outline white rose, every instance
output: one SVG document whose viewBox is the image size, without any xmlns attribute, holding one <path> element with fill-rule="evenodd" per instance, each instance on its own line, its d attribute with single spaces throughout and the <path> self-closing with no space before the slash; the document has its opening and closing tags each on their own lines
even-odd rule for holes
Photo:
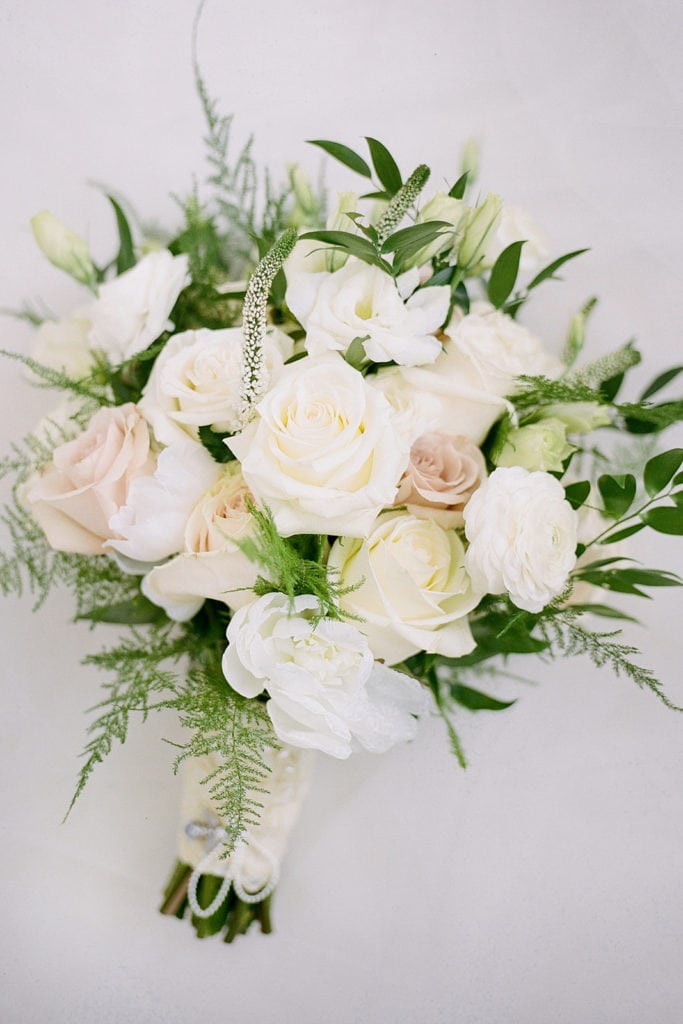
<svg viewBox="0 0 683 1024">
<path fill-rule="evenodd" d="M 137 478 L 129 488 L 126 502 L 110 520 L 110 526 L 117 539 L 111 540 L 107 546 L 131 560 L 146 563 L 154 563 L 183 550 L 186 524 L 193 506 L 203 493 L 215 483 L 221 468 L 200 444 L 186 439 L 161 451 L 154 474 Z"/>
<path fill-rule="evenodd" d="M 505 204 L 493 231 L 486 239 L 483 255 L 486 265 L 492 266 L 503 250 L 515 241 L 525 241 L 521 251 L 520 268 L 521 276 L 528 276 L 538 270 L 547 259 L 549 251 L 546 239 L 538 227 L 523 209 Z"/>
<path fill-rule="evenodd" d="M 243 333 L 240 327 L 217 330 L 201 329 L 184 332 L 171 338 L 157 358 L 139 405 L 151 425 L 157 440 L 164 444 L 190 436 L 196 439 L 199 426 L 210 426 L 218 432 L 234 432 L 241 427 L 241 386 Z M 294 347 L 287 335 L 275 328 L 269 328 L 263 343 L 267 371 L 271 380 L 275 380 Z"/>
<path fill-rule="evenodd" d="M 433 520 L 419 519 L 407 512 L 396 511 L 382 514 L 366 541 L 360 541 L 342 537 L 334 543 L 328 561 L 329 568 L 338 571 L 341 586 L 354 588 L 342 598 L 342 608 L 363 619 L 358 626 L 367 637 L 374 655 L 390 664 L 396 663 L 421 650 L 457 657 L 470 653 L 475 645 L 466 616 L 478 604 L 481 594 L 474 590 L 465 567 L 464 547 L 455 530 L 443 528 Z"/>
<path fill-rule="evenodd" d="M 305 347 L 312 357 L 330 350 L 345 353 L 355 338 L 362 338 L 367 357 L 373 361 L 414 365 L 434 362 L 441 350 L 441 343 L 434 335 L 446 318 L 450 301 L 450 289 L 446 286 L 431 287 L 419 290 L 404 304 L 393 278 L 379 268 L 351 258 L 346 265 L 333 273 L 301 274 L 293 276 L 286 293 L 286 302 L 306 331 Z"/>
<path fill-rule="evenodd" d="M 243 540 L 252 532 L 253 520 L 246 503 L 249 494 L 238 463 L 232 462 L 224 467 L 217 481 L 199 500 L 190 513 L 184 532 L 184 551 L 169 561 L 153 569 L 143 580 L 142 589 L 148 598 L 165 609 L 169 617 L 182 621 L 193 617 L 207 598 L 220 601 L 235 609 L 254 600 L 252 588 L 260 567 L 241 552 L 237 542 Z"/>
<path fill-rule="evenodd" d="M 514 605 L 531 612 L 539 612 L 562 591 L 576 562 L 577 528 L 578 517 L 565 498 L 563 485 L 553 476 L 541 471 L 531 472 L 519 467 L 496 469 L 471 498 L 464 512 L 466 536 L 469 542 L 466 564 L 475 586 L 493 595 L 508 592 Z"/>
<path fill-rule="evenodd" d="M 366 381 L 384 395 L 392 408 L 394 425 L 404 440 L 410 446 L 420 435 L 429 430 L 437 428 L 443 419 L 442 403 L 437 395 L 427 390 L 421 390 L 408 379 L 415 371 L 395 366 L 381 368 L 377 373 L 367 375 Z"/>
<path fill-rule="evenodd" d="M 256 417 L 241 434 L 229 440 L 228 445 L 241 462 L 244 477 L 257 499 L 270 506 L 281 535 L 304 533 L 366 535 L 381 508 L 392 503 L 400 477 L 407 462 L 408 448 L 395 428 L 390 407 L 384 397 L 339 356 L 331 353 L 315 358 L 307 357 L 285 367 L 279 380 L 256 407 Z"/>
<path fill-rule="evenodd" d="M 167 249 L 146 254 L 134 267 L 99 287 L 98 298 L 92 306 L 90 340 L 92 347 L 103 352 L 113 364 L 130 358 L 145 349 L 165 331 L 174 327 L 168 317 L 181 291 L 189 282 L 187 255 L 173 256 Z"/>
<path fill-rule="evenodd" d="M 426 691 L 413 678 L 374 663 L 367 641 L 354 625 L 326 618 L 319 619 L 318 599 L 306 594 L 295 598 L 292 607 L 286 595 L 276 593 L 264 596 L 235 613 L 227 632 L 229 644 L 223 659 L 223 670 L 230 685 L 245 697 L 256 697 L 266 688 L 269 696 L 267 707 L 277 738 L 294 746 L 317 749 L 337 758 L 345 758 L 360 747 L 379 753 L 416 735 L 417 723 L 414 716 L 427 710 Z"/>
<path fill-rule="evenodd" d="M 89 344 L 90 320 L 90 307 L 82 307 L 69 316 L 58 321 L 46 320 L 37 328 L 33 346 L 32 357 L 38 362 L 61 372 L 75 380 L 83 379 L 91 373 L 94 367 L 94 356 Z"/>
<path fill-rule="evenodd" d="M 44 531 L 51 546 L 57 550 L 87 554 L 102 554 L 105 550 L 105 542 L 116 534 L 109 521 L 128 499 L 131 488 L 140 475 L 150 473 L 153 467 L 147 425 L 134 404 L 128 403 L 122 406 L 101 408 L 91 419 L 86 429 L 73 439 L 57 447 L 53 453 L 52 460 L 42 473 L 28 482 L 25 495 L 34 517 Z M 65 407 L 60 415 L 67 417 Z"/>
</svg>

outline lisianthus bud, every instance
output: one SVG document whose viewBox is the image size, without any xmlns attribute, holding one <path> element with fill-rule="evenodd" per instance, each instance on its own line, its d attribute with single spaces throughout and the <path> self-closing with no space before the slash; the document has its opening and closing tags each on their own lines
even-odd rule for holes
<svg viewBox="0 0 683 1024">
<path fill-rule="evenodd" d="M 608 407 L 595 402 L 588 401 L 584 402 L 559 403 L 546 406 L 541 409 L 539 415 L 543 421 L 550 419 L 561 420 L 565 425 L 567 433 L 587 433 L 599 427 L 610 425 L 611 421 Z"/>
<path fill-rule="evenodd" d="M 460 174 L 468 173 L 468 185 L 472 185 L 479 173 L 479 147 L 477 142 L 473 137 L 469 137 L 465 142 L 461 151 Z"/>
<path fill-rule="evenodd" d="M 289 217 L 290 224 L 297 227 L 313 223 L 318 210 L 318 204 L 312 190 L 308 179 L 300 165 L 292 162 L 287 168 L 291 187 L 295 198 L 295 205 Z"/>
<path fill-rule="evenodd" d="M 549 418 L 538 422 L 510 430 L 505 436 L 500 446 L 496 446 L 491 454 L 492 460 L 496 466 L 503 467 L 519 466 L 531 472 L 535 471 L 560 472 L 563 468 L 563 461 L 576 449 L 566 439 L 567 426 L 559 419 Z"/>
<path fill-rule="evenodd" d="M 37 244 L 53 265 L 65 271 L 77 280 L 91 287 L 96 283 L 96 272 L 89 253 L 87 242 L 60 221 L 50 211 L 44 211 L 31 218 L 32 229 Z"/>
<path fill-rule="evenodd" d="M 502 198 L 498 195 L 489 193 L 483 203 L 470 211 L 466 225 L 464 237 L 459 249 L 458 260 L 461 267 L 468 268 L 475 266 L 482 256 L 484 251 L 487 238 L 496 225 L 503 205 Z"/>
<path fill-rule="evenodd" d="M 439 253 L 447 255 L 457 249 L 458 243 L 462 237 L 462 233 L 467 220 L 469 210 L 466 204 L 462 201 L 449 196 L 444 192 L 439 192 L 422 208 L 417 223 L 423 223 L 431 221 L 443 221 L 453 225 L 453 231 L 444 229 L 434 241 L 425 246 L 409 261 L 408 265 L 415 266 L 420 266 L 426 263 Z"/>
</svg>

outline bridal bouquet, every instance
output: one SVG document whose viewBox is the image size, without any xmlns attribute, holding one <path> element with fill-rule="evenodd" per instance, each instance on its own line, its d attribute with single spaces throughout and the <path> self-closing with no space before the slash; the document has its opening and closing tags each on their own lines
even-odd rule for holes
<svg viewBox="0 0 683 1024">
<path fill-rule="evenodd" d="M 383 143 L 368 137 L 366 154 L 325 139 L 313 143 L 347 168 L 351 188 L 328 203 L 295 165 L 279 190 L 268 177 L 263 195 L 248 144 L 235 161 L 228 160 L 230 120 L 220 116 L 200 81 L 212 169 L 205 196 L 195 190 L 183 203 L 181 229 L 163 238 L 135 218 L 124 200 L 109 195 L 120 243 L 111 264 L 96 266 L 85 241 L 46 211 L 32 220 L 37 243 L 49 259 L 84 285 L 84 302 L 63 320 L 22 311 L 37 327 L 35 350 L 21 359 L 34 383 L 60 391 L 61 402 L 1 464 L 16 482 L 3 518 L 12 549 L 0 561 L 4 592 L 32 591 L 38 607 L 52 586 L 64 583 L 74 594 L 76 619 L 119 626 L 109 647 L 84 659 L 109 673 L 90 728 L 74 800 L 115 741 L 124 742 L 131 718 L 170 709 L 186 731 L 175 762 L 185 772 L 177 859 L 161 909 L 191 920 L 200 936 L 222 933 L 228 942 L 255 922 L 270 930 L 269 906 L 291 829 L 304 796 L 314 750 L 343 760 L 359 749 L 379 754 L 416 736 L 421 716 L 440 714 L 456 757 L 464 765 L 458 714 L 509 707 L 478 680 L 502 674 L 511 656 L 589 656 L 671 704 L 651 672 L 601 619 L 626 619 L 610 598 L 681 583 L 669 570 L 645 568 L 620 543 L 647 528 L 671 535 L 683 533 L 683 450 L 647 450 L 640 465 L 619 466 L 613 441 L 625 433 L 649 442 L 683 416 L 683 401 L 656 398 L 682 368 L 661 372 L 638 400 L 621 400 L 622 383 L 641 357 L 632 342 L 591 362 L 581 355 L 593 298 L 570 320 L 564 352 L 557 356 L 523 325 L 526 302 L 580 251 L 548 259 L 543 239 L 528 217 L 493 194 L 476 195 L 474 162 L 468 156 L 449 190 L 429 191 L 426 165 L 405 176 Z"/>
</svg>

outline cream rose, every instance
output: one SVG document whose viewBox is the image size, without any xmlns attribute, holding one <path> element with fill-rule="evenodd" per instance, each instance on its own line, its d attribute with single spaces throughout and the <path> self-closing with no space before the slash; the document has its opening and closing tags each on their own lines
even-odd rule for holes
<svg viewBox="0 0 683 1024">
<path fill-rule="evenodd" d="M 190 513 L 184 532 L 184 551 L 169 561 L 153 569 L 143 580 L 142 589 L 148 598 L 165 609 L 170 617 L 180 621 L 191 618 L 207 598 L 218 600 L 235 609 L 255 599 L 251 589 L 260 570 L 259 566 L 242 553 L 237 543 L 252 533 L 253 521 L 246 503 L 249 493 L 238 463 L 232 461 L 224 468 L 215 484 L 201 497 Z"/>
<path fill-rule="evenodd" d="M 419 519 L 407 512 L 393 511 L 381 514 L 367 540 L 361 541 L 342 537 L 334 543 L 329 558 L 329 567 L 338 572 L 341 586 L 354 588 L 342 598 L 342 607 L 360 618 L 359 628 L 367 636 L 374 655 L 390 664 L 396 663 L 421 650 L 456 657 L 470 653 L 475 646 L 466 616 L 478 604 L 481 594 L 474 589 L 465 566 L 464 547 L 455 530 L 445 529 L 433 520 Z"/>
<path fill-rule="evenodd" d="M 486 464 L 482 453 L 471 441 L 460 435 L 451 435 L 439 432 L 422 434 L 411 447 L 409 464 L 400 482 L 394 505 L 406 505 L 409 511 L 419 518 L 425 517 L 432 518 L 445 527 L 460 527 L 463 522 L 462 512 L 471 496 L 486 476 Z"/>
<path fill-rule="evenodd" d="M 331 353 L 315 358 L 308 357 L 285 367 L 277 383 L 256 406 L 256 417 L 241 434 L 229 440 L 228 445 L 241 462 L 244 477 L 258 501 L 266 503 L 273 512 L 278 529 L 283 536 L 301 533 L 339 534 L 365 536 L 381 508 L 392 503 L 400 477 L 407 462 L 408 448 L 394 426 L 391 409 L 384 397 L 338 355 Z"/>
<path fill-rule="evenodd" d="M 184 332 L 171 338 L 157 359 L 139 405 L 152 426 L 156 438 L 165 445 L 189 435 L 196 438 L 199 426 L 210 426 L 218 432 L 234 432 L 241 427 L 241 399 L 240 395 L 243 339 L 242 329 L 238 327 L 218 330 L 202 329 Z M 293 344 L 287 335 L 275 328 L 269 328 L 263 343 L 266 367 L 270 380 L 276 379 L 288 357 L 292 354 Z"/>
<path fill-rule="evenodd" d="M 97 299 L 91 308 L 91 321 L 90 342 L 93 348 L 101 350 L 113 364 L 130 358 L 145 349 L 165 331 L 172 329 L 173 325 L 168 318 L 182 289 L 189 283 L 187 255 L 173 256 L 167 249 L 146 254 L 134 267 L 109 282 L 100 285 Z"/>
<path fill-rule="evenodd" d="M 135 405 L 129 403 L 118 407 L 100 409 L 80 435 L 55 449 L 50 465 L 36 478 L 29 482 L 25 493 L 34 517 L 43 529 L 51 546 L 57 550 L 87 554 L 100 554 L 104 552 L 104 543 L 115 535 L 109 521 L 125 503 L 134 480 L 152 472 L 154 463 L 151 457 L 148 426 Z"/>
<path fill-rule="evenodd" d="M 563 485 L 546 472 L 530 472 L 520 467 L 496 469 L 471 498 L 464 512 L 466 536 L 469 542 L 466 564 L 475 586 L 493 595 L 508 592 L 514 605 L 531 612 L 539 612 L 563 590 L 576 561 L 577 529 L 578 517 L 565 498 Z"/>
<path fill-rule="evenodd" d="M 344 267 L 332 273 L 301 274 L 293 276 L 286 293 L 287 304 L 306 331 L 305 347 L 310 355 L 315 356 L 328 351 L 346 352 L 355 338 L 362 338 L 367 358 L 376 362 L 394 362 L 407 365 L 432 363 L 441 352 L 441 343 L 434 335 L 446 318 L 450 300 L 450 290 L 446 285 L 418 290 L 405 304 L 393 278 L 379 268 L 351 258 Z"/>
<path fill-rule="evenodd" d="M 351 624 L 320 617 L 317 599 L 309 595 L 296 597 L 292 606 L 286 595 L 275 593 L 260 598 L 235 613 L 226 634 L 229 642 L 223 661 L 223 670 L 230 685 L 243 696 L 254 697 L 268 690 L 267 710 L 278 738 L 294 746 L 317 749 L 337 758 L 346 758 L 359 747 L 377 753 L 416 736 L 417 724 L 415 716 L 427 710 L 426 690 L 410 677 L 374 663 L 366 638 Z"/>
</svg>

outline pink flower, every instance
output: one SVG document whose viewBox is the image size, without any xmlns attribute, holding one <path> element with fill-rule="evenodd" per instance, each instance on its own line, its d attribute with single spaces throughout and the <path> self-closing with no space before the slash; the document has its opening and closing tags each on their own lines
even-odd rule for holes
<svg viewBox="0 0 683 1024">
<path fill-rule="evenodd" d="M 431 432 L 422 435 L 412 444 L 409 464 L 402 477 L 394 504 L 407 506 L 412 513 L 421 518 L 435 518 L 444 527 L 462 526 L 463 521 L 462 512 L 469 499 L 486 475 L 485 461 L 480 451 L 473 442 L 461 435 L 451 435 L 441 432 Z"/>
</svg>

